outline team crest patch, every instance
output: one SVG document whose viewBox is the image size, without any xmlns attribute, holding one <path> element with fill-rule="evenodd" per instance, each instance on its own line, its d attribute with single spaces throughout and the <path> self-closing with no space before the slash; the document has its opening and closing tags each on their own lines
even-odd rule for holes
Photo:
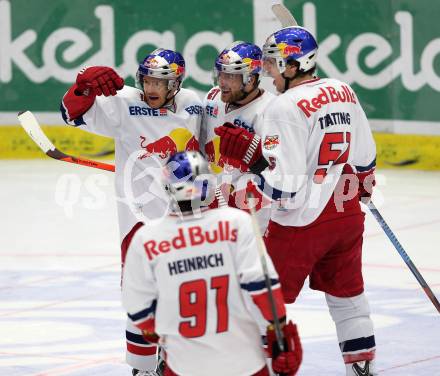
<svg viewBox="0 0 440 376">
<path fill-rule="evenodd" d="M 263 145 L 266 150 L 271 150 L 275 148 L 279 145 L 279 136 L 277 135 L 269 135 L 265 137 L 265 139 Z"/>
</svg>

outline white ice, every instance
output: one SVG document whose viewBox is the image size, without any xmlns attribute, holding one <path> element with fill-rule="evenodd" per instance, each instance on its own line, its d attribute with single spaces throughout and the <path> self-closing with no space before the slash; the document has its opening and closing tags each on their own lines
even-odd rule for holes
<svg viewBox="0 0 440 376">
<path fill-rule="evenodd" d="M 57 376 L 130 375 L 130 368 L 124 363 L 125 329 L 125 315 L 120 304 L 120 257 L 115 205 L 113 198 L 112 174 L 56 161 L 4 161 L 0 161 L 0 210 L 0 375 Z M 364 255 L 364 278 L 376 328 L 377 356 L 378 369 L 382 375 L 440 375 L 440 316 L 372 216 L 367 213 Z M 381 170 L 375 200 L 382 214 L 434 292 L 440 297 L 440 197 L 440 172 L 394 171 Z M 344 369 L 333 326 L 322 294 L 305 288 L 297 302 L 289 308 L 289 314 L 298 324 L 304 348 L 304 360 L 298 375 L 344 375 Z"/>
</svg>

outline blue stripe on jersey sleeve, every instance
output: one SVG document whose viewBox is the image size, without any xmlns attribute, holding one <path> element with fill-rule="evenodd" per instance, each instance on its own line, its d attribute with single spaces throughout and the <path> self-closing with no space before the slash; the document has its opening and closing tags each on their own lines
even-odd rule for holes
<svg viewBox="0 0 440 376">
<path fill-rule="evenodd" d="M 355 166 L 357 172 L 365 172 L 370 170 L 376 166 L 376 158 L 374 158 L 374 159 L 369 165 L 365 166 Z"/>
<path fill-rule="evenodd" d="M 137 313 L 132 315 L 128 314 L 128 316 L 131 320 L 135 322 L 145 318 L 149 316 L 150 314 L 154 314 L 156 309 L 157 301 L 158 300 L 154 300 L 150 306 L 143 310 Z"/>
<path fill-rule="evenodd" d="M 250 292 L 253 292 L 265 289 L 266 288 L 266 284 L 265 281 L 257 281 L 259 282 L 241 283 L 240 286 L 241 288 L 246 290 Z M 271 286 L 275 286 L 276 285 L 279 283 L 278 279 L 272 279 L 270 280 Z"/>
<path fill-rule="evenodd" d="M 126 340 L 139 345 L 150 345 L 150 342 L 146 341 L 142 335 L 136 334 L 126 330 Z"/>
</svg>

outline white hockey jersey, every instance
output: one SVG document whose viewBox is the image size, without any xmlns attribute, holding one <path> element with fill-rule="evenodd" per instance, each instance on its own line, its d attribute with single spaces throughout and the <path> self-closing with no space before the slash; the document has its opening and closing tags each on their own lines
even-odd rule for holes
<svg viewBox="0 0 440 376">
<path fill-rule="evenodd" d="M 281 191 L 295 193 L 294 198 L 281 198 L 272 207 L 271 219 L 284 226 L 303 226 L 311 223 L 320 215 L 333 193 L 344 166 L 347 163 L 353 166 L 359 173 L 375 168 L 376 147 L 366 116 L 352 88 L 348 85 L 336 79 L 322 79 L 316 78 L 302 83 L 280 95 L 266 108 L 261 134 L 263 154 L 269 163 L 269 168 L 262 173 L 266 181 L 266 189 L 273 194 L 273 198 L 279 198 Z"/>
<path fill-rule="evenodd" d="M 248 376 L 262 369 L 266 363 L 257 324 L 246 307 L 244 294 L 250 294 L 266 319 L 272 318 L 254 234 L 249 214 L 234 208 L 224 207 L 203 212 L 201 216 L 169 216 L 156 223 L 152 222 L 139 229 L 135 235 L 128 251 L 123 274 L 122 295 L 123 305 L 133 322 L 141 329 L 152 330 L 152 325 L 161 338 L 160 342 L 166 352 L 166 361 L 174 372 L 183 376 L 222 376 L 227 375 Z M 270 258 L 266 256 L 279 317 L 286 314 L 277 275 Z"/>
<path fill-rule="evenodd" d="M 164 192 L 161 184 L 162 168 L 170 155 L 178 151 L 199 149 L 198 141 L 203 110 L 200 99 L 192 90 L 181 89 L 175 98 L 175 103 L 171 106 L 158 109 L 151 109 L 144 100 L 142 91 L 132 87 L 126 86 L 114 96 L 106 97 L 102 96 L 96 97 L 94 104 L 81 118 L 76 120 L 74 125 L 80 124 L 79 128 L 90 132 L 109 137 L 114 138 L 115 142 L 115 187 L 117 199 L 121 241 L 137 222 L 143 222 L 163 216 L 167 214 L 168 198 Z"/>
<path fill-rule="evenodd" d="M 221 97 L 220 88 L 217 86 L 210 90 L 203 100 L 204 116 L 201 129 L 201 149 L 205 154 L 210 163 L 211 169 L 214 173 L 218 174 L 218 182 L 223 183 L 232 184 L 236 191 L 246 190 L 247 182 L 254 180 L 251 173 L 243 173 L 229 165 L 225 165 L 221 159 L 219 148 L 220 142 L 220 137 L 215 134 L 214 129 L 228 122 L 245 129 L 252 133 L 260 134 L 262 115 L 264 110 L 268 104 L 275 96 L 271 93 L 263 90 L 261 95 L 246 105 L 238 107 L 222 102 Z M 264 208 L 257 207 L 257 219 L 263 232 L 267 226 L 270 215 L 270 211 L 269 200 Z"/>
</svg>

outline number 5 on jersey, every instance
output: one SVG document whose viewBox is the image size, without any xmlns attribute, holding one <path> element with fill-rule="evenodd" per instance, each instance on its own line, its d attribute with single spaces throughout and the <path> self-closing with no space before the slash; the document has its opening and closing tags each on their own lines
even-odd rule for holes
<svg viewBox="0 0 440 376">
<path fill-rule="evenodd" d="M 227 300 L 228 296 L 229 280 L 229 275 L 211 277 L 210 289 L 208 290 L 207 282 L 203 279 L 194 280 L 182 283 L 179 289 L 180 316 L 189 320 L 181 321 L 179 325 L 179 333 L 184 337 L 191 338 L 203 336 L 206 331 L 209 305 L 208 304 L 209 294 L 215 293 L 215 297 L 217 316 L 217 321 L 216 332 L 220 333 L 228 330 L 228 304 Z"/>
<path fill-rule="evenodd" d="M 350 132 L 338 132 L 334 133 L 327 133 L 325 134 L 320 146 L 318 161 L 318 168 L 315 172 L 313 181 L 317 184 L 321 184 L 327 174 L 328 169 L 333 165 L 339 164 L 347 162 L 349 154 L 351 136 Z"/>
</svg>

